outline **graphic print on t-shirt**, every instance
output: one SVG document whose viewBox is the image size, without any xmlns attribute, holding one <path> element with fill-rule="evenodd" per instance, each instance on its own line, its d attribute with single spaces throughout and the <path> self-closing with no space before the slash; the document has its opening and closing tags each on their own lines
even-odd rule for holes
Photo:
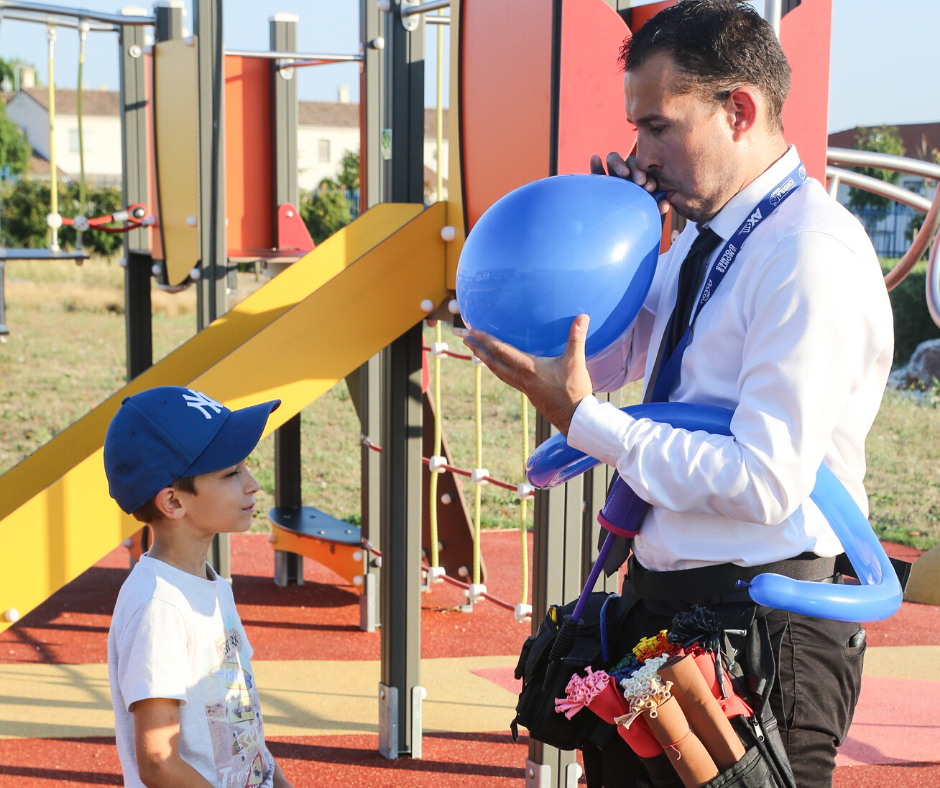
<svg viewBox="0 0 940 788">
<path fill-rule="evenodd" d="M 215 644 L 219 663 L 209 671 L 210 677 L 220 685 L 219 700 L 205 706 L 216 764 L 218 788 L 255 788 L 262 783 L 265 771 L 263 753 L 264 739 L 258 694 L 249 670 L 250 664 L 242 665 L 242 639 L 237 629 L 232 627 Z"/>
</svg>

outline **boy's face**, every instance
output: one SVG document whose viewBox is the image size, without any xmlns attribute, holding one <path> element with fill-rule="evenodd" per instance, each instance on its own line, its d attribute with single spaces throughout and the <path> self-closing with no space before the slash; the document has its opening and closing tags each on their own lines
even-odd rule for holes
<svg viewBox="0 0 940 788">
<path fill-rule="evenodd" d="M 196 495 L 178 491 L 178 497 L 185 508 L 187 519 L 200 530 L 208 534 L 242 532 L 250 528 L 255 505 L 255 495 L 261 487 L 248 470 L 246 460 L 236 465 L 218 471 L 197 476 L 195 480 Z"/>
</svg>

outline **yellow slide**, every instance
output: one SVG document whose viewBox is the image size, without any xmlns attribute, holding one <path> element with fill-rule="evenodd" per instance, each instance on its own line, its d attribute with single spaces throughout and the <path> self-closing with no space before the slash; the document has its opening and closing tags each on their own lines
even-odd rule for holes
<svg viewBox="0 0 940 788">
<path fill-rule="evenodd" d="M 384 204 L 371 209 L 68 428 L 0 478 L 0 631 L 10 624 L 3 619 L 23 615 L 82 572 L 140 527 L 138 522 L 121 512 L 109 495 L 102 460 L 103 443 L 108 424 L 124 397 L 158 385 L 184 385 L 201 390 L 234 409 L 279 397 L 283 405 L 268 420 L 267 432 L 274 430 L 425 316 L 420 305 L 425 298 L 438 305 L 447 295 L 445 280 L 445 245 L 440 236 L 448 215 L 445 203 L 438 203 L 424 211 L 420 205 Z"/>
</svg>

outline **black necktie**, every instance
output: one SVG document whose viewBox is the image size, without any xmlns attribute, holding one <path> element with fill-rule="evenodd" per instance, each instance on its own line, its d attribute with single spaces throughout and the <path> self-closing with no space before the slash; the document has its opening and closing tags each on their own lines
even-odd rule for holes
<svg viewBox="0 0 940 788">
<path fill-rule="evenodd" d="M 650 402 L 655 383 L 663 365 L 675 349 L 689 325 L 696 299 L 706 268 L 707 261 L 722 239 L 709 228 L 700 227 L 699 232 L 680 268 L 675 306 L 663 336 L 652 377 L 647 387 L 644 402 Z"/>
</svg>

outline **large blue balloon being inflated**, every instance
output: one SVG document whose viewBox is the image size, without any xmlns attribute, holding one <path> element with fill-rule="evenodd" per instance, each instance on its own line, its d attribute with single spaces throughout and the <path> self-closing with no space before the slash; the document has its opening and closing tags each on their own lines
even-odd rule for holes
<svg viewBox="0 0 940 788">
<path fill-rule="evenodd" d="M 618 178 L 593 175 L 563 175 L 532 182 L 505 195 L 484 213 L 470 232 L 461 254 L 457 272 L 457 297 L 462 317 L 468 326 L 484 330 L 520 350 L 538 356 L 557 356 L 563 354 L 572 319 L 585 312 L 591 317 L 585 352 L 589 359 L 613 343 L 636 318 L 652 283 L 660 246 L 661 222 L 655 198 L 634 183 Z"/>
</svg>

